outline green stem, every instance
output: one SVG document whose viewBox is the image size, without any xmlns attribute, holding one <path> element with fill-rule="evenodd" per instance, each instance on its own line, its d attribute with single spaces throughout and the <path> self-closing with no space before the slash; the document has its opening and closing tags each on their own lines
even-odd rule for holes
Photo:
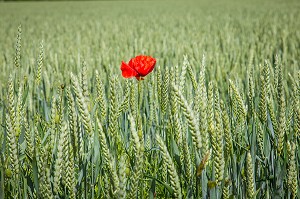
<svg viewBox="0 0 300 199">
<path fill-rule="evenodd" d="M 140 101 L 141 103 L 140 98 L 141 84 L 141 80 L 138 80 L 138 108 L 136 117 L 137 121 L 137 127 L 138 129 L 140 124 L 139 123 L 140 109 L 141 105 L 140 107 Z"/>
</svg>

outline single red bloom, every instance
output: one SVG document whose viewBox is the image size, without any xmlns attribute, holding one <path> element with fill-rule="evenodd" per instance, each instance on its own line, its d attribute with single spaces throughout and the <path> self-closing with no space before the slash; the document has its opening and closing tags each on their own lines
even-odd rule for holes
<svg viewBox="0 0 300 199">
<path fill-rule="evenodd" d="M 154 68 L 156 63 L 156 59 L 150 56 L 140 55 L 133 58 L 131 59 L 128 64 L 123 61 L 122 62 L 120 69 L 122 70 L 122 75 L 125 79 L 126 78 L 136 77 L 137 80 L 143 80 L 143 77 L 150 73 Z"/>
</svg>

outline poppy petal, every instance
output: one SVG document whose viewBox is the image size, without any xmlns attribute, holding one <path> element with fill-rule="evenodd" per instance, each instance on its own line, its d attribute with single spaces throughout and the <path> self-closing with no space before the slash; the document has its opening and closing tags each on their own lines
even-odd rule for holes
<svg viewBox="0 0 300 199">
<path fill-rule="evenodd" d="M 123 61 L 122 60 L 121 68 L 120 68 L 122 72 L 122 76 L 125 78 L 129 78 L 138 76 L 138 74 L 136 70 L 135 70 Z"/>
<path fill-rule="evenodd" d="M 134 58 L 130 60 L 128 65 L 132 67 L 140 76 L 145 76 L 151 72 L 153 70 L 156 63 L 156 60 L 150 56 L 139 55 Z"/>
</svg>

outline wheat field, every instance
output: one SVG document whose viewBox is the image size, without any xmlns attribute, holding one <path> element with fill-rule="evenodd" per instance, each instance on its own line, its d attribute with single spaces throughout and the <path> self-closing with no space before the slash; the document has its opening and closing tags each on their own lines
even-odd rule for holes
<svg viewBox="0 0 300 199">
<path fill-rule="evenodd" d="M 291 0 L 243 1 L 165 1 L 16 2 L 0 3 L 0 81 L 0 198 L 158 198 L 210 198 L 214 199 L 245 198 L 300 198 L 299 184 L 300 150 L 300 2 Z M 154 70 L 141 81 L 122 78 L 120 63 L 140 54 L 151 55 L 157 60 Z"/>
</svg>

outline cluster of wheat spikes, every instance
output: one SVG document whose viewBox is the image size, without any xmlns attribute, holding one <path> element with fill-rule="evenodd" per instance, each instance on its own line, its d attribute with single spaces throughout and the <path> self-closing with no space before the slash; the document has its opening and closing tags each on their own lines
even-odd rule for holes
<svg viewBox="0 0 300 199">
<path fill-rule="evenodd" d="M 238 80 L 226 79 L 227 90 L 219 87 L 216 81 L 207 79 L 205 57 L 203 55 L 200 73 L 196 74 L 189 60 L 188 56 L 184 56 L 182 67 L 158 68 L 144 81 L 129 80 L 125 82 L 112 73 L 108 78 L 108 84 L 104 84 L 98 71 L 94 71 L 91 79 L 87 73 L 85 61 L 79 74 L 69 73 L 69 82 L 53 90 L 51 97 L 47 83 L 47 72 L 43 66 L 44 48 L 41 42 L 35 75 L 22 77 L 21 52 L 21 26 L 18 31 L 15 60 L 15 72 L 8 79 L 6 92 L 7 96 L 3 110 L 3 127 L 1 133 L 0 142 L 4 149 L 1 154 L 0 191 L 2 198 L 123 198 L 208 198 L 229 198 L 234 195 L 240 198 L 268 198 L 278 195 L 285 198 L 296 198 L 298 193 L 299 167 L 298 147 L 300 132 L 300 70 L 297 75 L 289 75 L 293 82 L 290 89 L 285 89 L 287 83 L 283 75 L 283 64 L 277 55 L 274 64 L 267 60 L 257 68 L 251 64 L 244 85 Z"/>
</svg>

